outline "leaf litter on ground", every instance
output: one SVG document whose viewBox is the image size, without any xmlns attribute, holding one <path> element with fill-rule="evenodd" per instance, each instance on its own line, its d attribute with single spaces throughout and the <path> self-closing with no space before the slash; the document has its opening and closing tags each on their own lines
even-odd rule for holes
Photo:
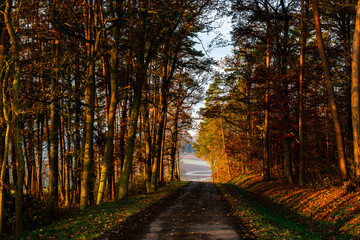
<svg viewBox="0 0 360 240">
<path fill-rule="evenodd" d="M 235 214 L 245 222 L 250 230 L 260 239 L 359 239 L 360 233 L 360 196 L 359 192 L 345 194 L 346 190 L 340 187 L 312 188 L 302 188 L 286 184 L 279 180 L 275 181 L 262 181 L 262 177 L 253 174 L 249 174 L 233 179 L 230 184 L 224 184 L 219 186 L 232 208 Z"/>
</svg>

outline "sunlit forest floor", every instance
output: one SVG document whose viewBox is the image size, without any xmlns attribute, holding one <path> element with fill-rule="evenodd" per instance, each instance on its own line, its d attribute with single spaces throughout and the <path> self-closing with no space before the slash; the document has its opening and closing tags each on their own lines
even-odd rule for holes
<svg viewBox="0 0 360 240">
<path fill-rule="evenodd" d="M 339 187 L 313 188 L 301 188 L 282 183 L 280 180 L 264 182 L 261 176 L 249 174 L 236 178 L 231 181 L 232 184 L 220 185 L 225 197 L 232 206 L 233 213 L 246 222 L 253 233 L 261 239 L 292 239 L 296 238 L 303 239 L 359 239 L 360 233 L 360 192 L 346 193 L 346 189 Z"/>
</svg>

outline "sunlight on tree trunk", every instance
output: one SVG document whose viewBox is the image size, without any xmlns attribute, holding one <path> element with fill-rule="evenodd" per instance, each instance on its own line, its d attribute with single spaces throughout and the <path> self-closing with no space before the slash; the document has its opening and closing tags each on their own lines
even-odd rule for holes
<svg viewBox="0 0 360 240">
<path fill-rule="evenodd" d="M 263 165 L 263 176 L 265 181 L 269 181 L 271 179 L 270 172 L 270 154 L 269 133 L 269 93 L 270 65 L 270 24 L 269 19 L 267 19 L 266 38 L 266 69 L 267 73 L 265 87 L 265 103 L 264 130 L 263 136 L 264 142 L 264 148 L 263 152 L 264 156 L 263 155 L 264 160 Z M 267 7 L 267 1 L 266 3 L 266 9 Z"/>
<path fill-rule="evenodd" d="M 87 207 L 90 201 L 94 200 L 88 197 L 92 194 L 93 188 L 92 174 L 94 161 L 93 145 L 94 127 L 95 96 L 95 72 L 96 68 L 95 66 L 98 55 L 98 48 L 100 40 L 100 36 L 102 32 L 102 28 L 95 30 L 93 29 L 98 26 L 99 18 L 99 14 L 100 10 L 97 5 L 94 10 L 91 4 L 84 9 L 85 33 L 85 37 L 90 41 L 86 43 L 87 51 L 87 69 L 85 97 L 85 135 L 84 154 L 83 167 L 81 181 L 81 189 L 80 208 L 83 209 Z"/>
<path fill-rule="evenodd" d="M 129 125 L 126 144 L 125 154 L 125 158 L 120 178 L 118 194 L 118 199 L 121 199 L 127 196 L 128 192 L 130 174 L 132 170 L 133 157 L 137 127 L 139 113 L 141 102 L 142 89 L 142 85 L 136 87 L 134 91 L 133 101 L 133 105 L 131 108 L 131 113 L 129 121 Z M 136 74 L 140 74 L 139 72 Z"/>
<path fill-rule="evenodd" d="M 111 75 L 110 79 L 111 85 L 110 95 L 111 93 L 110 107 L 108 115 L 108 134 L 107 134 L 105 150 L 103 158 L 103 162 L 99 184 L 97 199 L 96 204 L 102 203 L 104 195 L 106 183 L 108 177 L 108 173 L 111 166 L 111 155 L 113 152 L 114 130 L 115 116 L 116 115 L 117 99 L 116 95 L 117 91 L 117 84 L 116 82 L 119 77 L 117 67 L 118 69 L 118 54 L 116 40 L 114 39 L 112 44 L 112 48 L 110 53 L 111 55 Z"/>
<path fill-rule="evenodd" d="M 13 104 L 12 108 L 14 132 L 14 142 L 17 160 L 17 178 L 15 196 L 15 210 L 16 214 L 15 225 L 15 230 L 17 236 L 24 231 L 23 218 L 23 185 L 25 173 L 25 165 L 24 156 L 22 148 L 22 141 L 21 139 L 19 122 L 20 114 L 19 89 L 21 73 L 21 66 L 19 48 L 19 40 L 15 32 L 11 15 L 12 4 L 12 0 L 9 0 L 6 5 L 4 16 L 6 27 L 10 37 L 12 46 L 12 55 L 14 62 L 14 74 L 12 86 L 12 94 Z"/>
<path fill-rule="evenodd" d="M 355 30 L 353 40 L 352 66 L 351 87 L 351 95 L 352 115 L 353 137 L 354 159 L 354 165 L 355 177 L 358 181 L 360 177 L 360 113 L 359 100 L 360 102 L 359 96 L 360 90 L 359 86 L 360 70 L 360 0 L 359 0 L 357 4 L 357 9 L 355 26 Z"/>
<path fill-rule="evenodd" d="M 2 96 L 3 110 L 4 118 L 6 125 L 5 141 L 4 148 L 4 152 L 2 157 L 0 177 L 0 239 L 2 235 L 3 237 L 4 232 L 4 228 L 5 200 L 5 176 L 7 165 L 10 142 L 10 138 L 11 122 L 9 118 L 7 95 L 6 93 L 7 85 L 6 83 L 8 79 L 9 73 L 9 66 L 4 66 L 3 69 L 0 69 L 1 72 L 0 77 L 0 81 L 2 78 Z"/>
</svg>

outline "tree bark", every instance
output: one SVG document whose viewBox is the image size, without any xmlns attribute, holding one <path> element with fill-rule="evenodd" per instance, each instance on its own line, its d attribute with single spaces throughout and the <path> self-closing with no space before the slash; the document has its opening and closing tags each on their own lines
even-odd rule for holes
<svg viewBox="0 0 360 240">
<path fill-rule="evenodd" d="M 165 120 L 167 112 L 167 99 L 169 84 L 170 77 L 168 74 L 168 62 L 169 60 L 167 56 L 166 58 L 164 62 L 162 79 L 161 88 L 161 101 L 160 99 L 161 105 L 160 110 L 158 113 L 158 120 L 159 118 L 158 124 L 159 126 L 157 130 L 157 140 L 155 146 L 155 157 L 152 169 L 150 187 L 150 192 L 153 192 L 157 190 L 158 184 L 158 180 L 160 172 L 161 156 L 161 152 L 163 140 L 163 134 L 165 122 Z M 165 54 L 167 55 L 167 50 L 165 50 Z"/>
<path fill-rule="evenodd" d="M 149 111 L 148 106 L 144 106 L 143 116 L 144 128 L 145 149 L 146 163 L 145 167 L 146 177 L 146 191 L 149 192 L 150 192 L 151 175 L 152 168 L 151 170 L 152 162 L 152 145 L 150 128 L 149 117 Z"/>
<path fill-rule="evenodd" d="M 128 100 L 129 94 L 126 93 L 124 98 L 123 101 L 121 109 L 121 119 L 119 123 L 120 124 L 119 141 L 119 159 L 117 163 L 118 164 L 114 163 L 114 164 L 119 166 L 115 169 L 114 175 L 116 183 L 118 183 L 119 182 L 121 173 L 124 162 L 125 156 L 126 132 L 128 125 Z M 116 195 L 115 191 L 113 195 Z M 119 167 L 120 171 L 117 170 Z"/>
<path fill-rule="evenodd" d="M 145 34 L 147 22 L 147 11 L 142 11 L 140 17 L 142 22 L 137 30 L 136 36 L 135 53 L 135 80 L 133 90 L 133 99 L 130 113 L 129 124 L 127 135 L 125 152 L 125 156 L 119 183 L 118 195 L 117 199 L 121 199 L 127 196 L 128 192 L 129 182 L 129 178 L 132 171 L 133 156 L 134 152 L 138 121 L 139 113 L 141 105 L 142 94 L 144 85 L 146 81 L 147 71 L 147 65 L 145 59 L 146 46 Z M 147 3 L 141 1 L 141 5 L 145 8 Z"/>
<path fill-rule="evenodd" d="M 322 63 L 323 68 L 325 75 L 326 88 L 328 94 L 329 104 L 331 108 L 332 118 L 334 126 L 338 153 L 339 169 L 341 175 L 342 181 L 346 181 L 348 178 L 347 168 L 345 160 L 345 151 L 344 147 L 343 138 L 339 116 L 335 99 L 335 95 L 331 79 L 331 75 L 327 57 L 325 52 L 325 48 L 322 36 L 321 26 L 320 22 L 318 6 L 318 0 L 313 0 L 313 5 L 314 17 L 316 29 L 316 36 L 318 48 Z"/>
<path fill-rule="evenodd" d="M 116 40 L 114 39 L 112 44 L 112 48 L 110 53 L 111 55 L 111 75 L 110 79 L 111 83 L 111 95 L 110 106 L 108 116 L 108 134 L 107 136 L 105 150 L 103 158 L 103 162 L 99 184 L 99 186 L 96 205 L 102 203 L 105 189 L 106 185 L 106 181 L 108 177 L 109 168 L 111 167 L 111 156 L 113 152 L 114 130 L 115 117 L 116 117 L 117 98 L 116 97 L 117 89 L 118 69 L 117 71 L 118 65 L 118 59 L 117 55 L 118 55 Z"/>
<path fill-rule="evenodd" d="M 28 158 L 30 169 L 28 169 L 28 178 L 30 179 L 29 184 L 30 182 L 30 192 L 31 196 L 36 197 L 37 176 L 36 173 L 35 153 L 35 149 L 34 142 L 35 144 L 34 124 L 34 120 L 31 116 L 29 120 L 28 118 L 29 133 L 28 140 L 28 154 L 29 160 Z"/>
<path fill-rule="evenodd" d="M 90 186 L 90 176 L 93 166 L 93 136 L 94 114 L 94 93 L 95 89 L 94 74 L 95 67 L 94 64 L 90 64 L 89 69 L 88 81 L 86 89 L 85 98 L 85 134 L 84 153 L 83 168 L 81 178 L 81 184 L 80 209 L 84 209 L 88 206 Z"/>
<path fill-rule="evenodd" d="M 80 201 L 81 185 L 81 175 L 82 163 L 81 158 L 80 158 L 78 153 L 80 152 L 82 142 L 81 144 L 80 127 L 81 121 L 80 114 L 81 116 L 81 111 L 80 88 L 80 73 L 79 75 L 80 69 L 80 58 L 76 54 L 75 59 L 75 67 L 74 65 L 75 73 L 74 77 L 75 83 L 75 92 L 77 93 L 75 96 L 75 133 L 74 131 L 75 136 L 75 140 L 73 140 L 74 144 L 74 157 L 73 155 L 74 161 L 74 167 L 75 177 L 73 185 L 73 202 L 75 203 L 79 203 Z"/>
<path fill-rule="evenodd" d="M 5 220 L 4 216 L 5 210 L 5 181 L 6 169 L 8 157 L 10 142 L 10 136 L 11 122 L 9 118 L 8 105 L 6 93 L 7 81 L 9 73 L 9 69 L 7 66 L 3 78 L 0 77 L 0 81 L 2 78 L 2 100 L 4 119 L 6 124 L 6 128 L 4 150 L 2 158 L 1 166 L 0 179 L 0 239 L 4 233 L 4 224 Z"/>
<path fill-rule="evenodd" d="M 49 184 L 50 202 L 50 206 L 53 210 L 57 206 L 58 196 L 58 184 L 59 186 L 58 179 L 59 176 L 58 171 L 58 146 L 59 148 L 58 139 L 59 115 L 59 107 L 57 98 L 56 89 L 57 87 L 56 80 L 53 76 L 51 79 L 51 95 L 50 118 L 51 125 L 50 130 L 50 138 L 51 148 L 49 162 L 49 168 L 50 172 L 49 177 Z"/>
<path fill-rule="evenodd" d="M 266 37 L 266 67 L 267 73 L 265 86 L 266 90 L 265 91 L 265 107 L 264 128 L 264 155 L 263 172 L 263 176 L 265 181 L 269 181 L 271 179 L 270 172 L 270 154 L 269 147 L 270 149 L 269 140 L 269 83 L 270 75 L 269 77 L 270 71 L 270 25 L 269 20 L 268 18 Z"/>
<path fill-rule="evenodd" d="M 43 124 L 44 120 L 42 114 L 42 113 L 38 116 L 37 123 L 37 139 L 36 154 L 37 168 L 36 172 L 37 176 L 37 196 L 38 200 L 43 194 L 42 178 L 42 158 L 43 150 L 42 152 L 43 144 L 43 136 L 44 136 L 43 131 L 44 127 Z"/>
<path fill-rule="evenodd" d="M 81 184 L 80 209 L 86 208 L 91 200 L 93 200 L 88 198 L 92 193 L 89 192 L 93 190 L 91 175 L 93 168 L 94 163 L 93 144 L 94 120 L 95 92 L 95 65 L 97 58 L 98 48 L 100 40 L 100 36 L 102 32 L 102 29 L 95 31 L 95 27 L 97 27 L 98 23 L 98 14 L 99 8 L 92 9 L 92 0 L 90 5 L 84 8 L 85 33 L 86 39 L 90 41 L 87 44 L 87 60 L 88 66 L 86 79 L 87 83 L 85 90 L 85 132 L 84 155 L 83 167 L 81 179 Z"/>
<path fill-rule="evenodd" d="M 225 137 L 223 124 L 223 120 L 221 119 L 220 119 L 221 135 L 222 141 L 222 145 L 224 153 L 224 155 L 227 165 L 228 177 L 230 178 L 227 180 L 231 180 L 232 178 L 231 168 L 230 161 L 227 155 L 226 150 Z"/>
<path fill-rule="evenodd" d="M 134 89 L 133 104 L 131 108 L 131 113 L 129 121 L 129 126 L 127 136 L 126 146 L 125 153 L 125 157 L 119 184 L 118 199 L 124 198 L 128 193 L 128 187 L 130 174 L 132 170 L 133 155 L 134 151 L 138 119 L 141 102 L 142 90 L 142 85 L 137 85 L 139 86 Z M 137 76 L 140 78 L 145 78 L 145 76 Z M 137 74 L 143 75 L 139 71 Z"/>
<path fill-rule="evenodd" d="M 352 66 L 351 83 L 351 96 L 352 116 L 353 138 L 354 164 L 355 179 L 356 177 L 357 181 L 360 177 L 360 111 L 360 105 L 359 107 L 360 101 L 359 97 L 360 89 L 359 85 L 360 71 L 360 0 L 359 0 L 357 4 L 356 20 L 355 25 L 355 30 L 353 38 Z"/>
<path fill-rule="evenodd" d="M 303 98 L 303 85 L 305 74 L 305 69 L 304 69 L 306 49 L 307 33 L 307 27 L 306 22 L 307 15 L 305 12 L 308 6 L 307 1 L 301 0 L 301 15 L 300 24 L 301 38 L 300 43 L 301 47 L 300 54 L 300 64 L 299 87 L 299 116 L 298 120 L 299 130 L 299 173 L 298 186 L 304 186 L 304 172 L 305 168 L 304 153 L 304 143 L 303 120 L 303 111 L 304 107 Z"/>
<path fill-rule="evenodd" d="M 171 167 L 170 172 L 171 180 L 180 180 L 178 175 L 176 173 L 176 154 L 178 149 L 177 145 L 178 139 L 178 131 L 179 113 L 179 107 L 177 106 L 175 111 L 174 122 L 174 126 L 172 134 L 172 140 L 170 158 L 171 156 Z"/>
<path fill-rule="evenodd" d="M 12 112 L 14 117 L 13 121 L 14 131 L 14 142 L 17 160 L 17 176 L 15 198 L 15 232 L 17 236 L 24 231 L 23 220 L 23 185 L 25 173 L 25 165 L 24 156 L 22 148 L 22 142 L 20 132 L 20 127 L 19 122 L 20 114 L 19 87 L 20 83 L 21 69 L 19 40 L 15 32 L 11 15 L 12 0 L 8 0 L 6 4 L 4 15 L 5 24 L 11 40 L 12 48 L 12 57 L 14 60 L 14 74 L 12 86 L 12 97 L 13 101 Z"/>
</svg>

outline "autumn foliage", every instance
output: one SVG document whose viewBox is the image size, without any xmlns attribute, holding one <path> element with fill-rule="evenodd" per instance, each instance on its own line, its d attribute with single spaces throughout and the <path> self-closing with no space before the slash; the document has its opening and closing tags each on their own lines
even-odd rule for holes
<svg viewBox="0 0 360 240">
<path fill-rule="evenodd" d="M 275 179 L 282 179 L 291 184 L 308 185 L 319 184 L 332 185 L 353 184 L 348 182 L 357 182 L 358 172 L 355 144 L 353 126 L 351 96 L 356 96 L 357 92 L 351 89 L 351 65 L 355 60 L 351 57 L 356 15 L 356 1 L 288 1 L 248 0 L 246 1 L 233 1 L 229 15 L 232 19 L 233 54 L 225 58 L 219 63 L 224 71 L 217 74 L 207 93 L 205 107 L 201 110 L 204 120 L 198 133 L 197 150 L 198 155 L 208 159 L 213 166 L 213 177 L 215 181 L 227 181 L 237 175 L 254 171 L 262 175 L 264 180 Z M 319 15 L 320 26 L 317 21 Z"/>
<path fill-rule="evenodd" d="M 61 212 L 60 206 L 85 209 L 92 205 L 127 197 L 129 194 L 155 191 L 158 187 L 171 180 L 179 180 L 179 161 L 178 152 L 187 130 L 191 127 L 191 106 L 199 101 L 206 72 L 208 72 L 211 61 L 200 52 L 194 49 L 195 44 L 194 37 L 198 32 L 205 31 L 213 19 L 208 13 L 216 6 L 217 1 L 175 1 L 113 0 L 37 1 L 7 0 L 0 3 L 0 84 L 1 88 L 0 119 L 0 160 L 1 166 L 0 193 L 0 238 L 19 234 L 32 227 L 28 220 L 24 220 L 31 203 L 40 202 L 50 212 Z"/>
</svg>

